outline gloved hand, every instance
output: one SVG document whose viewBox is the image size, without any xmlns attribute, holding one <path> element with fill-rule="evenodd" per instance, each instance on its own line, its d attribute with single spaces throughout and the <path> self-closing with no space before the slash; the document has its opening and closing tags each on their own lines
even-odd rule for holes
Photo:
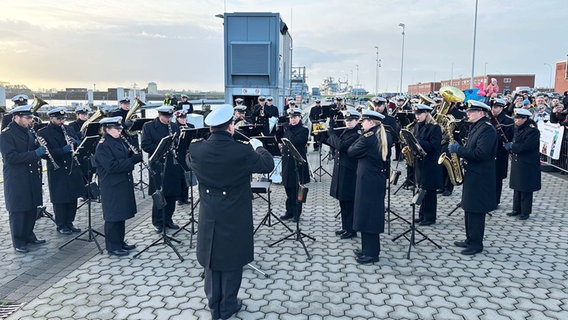
<svg viewBox="0 0 568 320">
<path fill-rule="evenodd" d="M 135 165 L 136 164 L 139 163 L 143 161 L 143 156 L 140 154 L 133 154 L 131 158 L 131 159 Z"/>
<path fill-rule="evenodd" d="M 506 142 L 508 143 L 503 143 L 503 147 L 508 151 L 510 151 L 512 148 L 512 144 L 514 143 L 510 142 Z"/>
<path fill-rule="evenodd" d="M 46 154 L 46 148 L 42 146 L 38 147 L 35 151 L 36 154 L 39 158 L 40 157 Z"/>
<path fill-rule="evenodd" d="M 448 149 L 450 153 L 456 153 L 459 148 L 459 144 L 456 142 L 453 143 L 448 145 Z"/>
<path fill-rule="evenodd" d="M 263 147 L 263 143 L 259 140 L 255 138 L 254 138 L 249 141 L 250 144 L 253 148 L 255 150 L 259 147 Z"/>
<path fill-rule="evenodd" d="M 63 147 L 63 151 L 66 153 L 71 151 L 71 145 L 66 145 Z"/>
</svg>

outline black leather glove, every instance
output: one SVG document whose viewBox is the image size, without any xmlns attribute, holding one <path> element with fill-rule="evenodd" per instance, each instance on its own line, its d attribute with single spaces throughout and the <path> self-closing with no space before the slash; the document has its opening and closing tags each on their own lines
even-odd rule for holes
<svg viewBox="0 0 568 320">
<path fill-rule="evenodd" d="M 143 158 L 141 154 L 133 154 L 131 158 L 131 159 L 135 164 L 139 163 L 143 161 Z"/>
</svg>

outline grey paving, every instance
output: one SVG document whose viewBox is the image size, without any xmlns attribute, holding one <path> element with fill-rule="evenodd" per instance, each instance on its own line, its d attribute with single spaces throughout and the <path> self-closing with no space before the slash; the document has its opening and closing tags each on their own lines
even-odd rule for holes
<svg viewBox="0 0 568 320">
<path fill-rule="evenodd" d="M 290 240 L 271 247 L 267 245 L 288 234 L 282 225 L 261 226 L 255 237 L 255 260 L 252 264 L 268 274 L 268 279 L 249 268 L 245 268 L 240 296 L 246 305 L 234 319 L 559 319 L 568 319 L 568 254 L 567 200 L 568 181 L 562 176 L 543 173 L 543 189 L 535 195 L 534 212 L 528 221 L 518 221 L 505 215 L 511 208 L 512 192 L 505 188 L 501 206 L 487 221 L 484 253 L 471 257 L 461 256 L 452 243 L 464 237 L 463 212 L 458 209 L 451 217 L 446 216 L 459 201 L 461 188 L 457 188 L 451 197 L 438 197 L 438 224 L 420 229 L 441 245 L 440 250 L 425 240 L 412 248 L 411 259 L 407 259 L 408 242 L 404 239 L 391 240 L 408 226 L 401 220 L 393 220 L 391 234 L 382 234 L 381 261 L 375 265 L 363 266 L 356 263 L 351 250 L 359 247 L 360 239 L 338 240 L 333 233 L 339 226 L 337 202 L 328 196 L 330 177 L 323 177 L 323 182 L 312 182 L 301 222 L 301 230 L 314 237 L 317 241 L 305 240 L 313 260 L 308 260 L 299 242 Z M 182 232 L 176 236 L 182 243 L 176 246 L 186 261 L 180 262 L 172 250 L 165 246 L 154 247 L 137 258 L 118 258 L 99 253 L 92 242 L 76 242 L 60 251 L 57 247 L 69 238 L 57 234 L 51 221 L 41 218 L 36 229 L 39 236 L 48 240 L 49 245 L 36 248 L 27 255 L 16 254 L 10 247 L 8 223 L 1 224 L 0 267 L 4 276 L 0 278 L 0 301 L 25 304 L 7 319 L 209 319 L 200 268 L 195 258 L 195 248 L 189 248 L 190 233 Z M 139 215 L 128 223 L 127 238 L 141 250 L 158 236 L 151 230 L 150 200 L 139 198 Z M 393 211 L 410 220 L 410 191 L 402 189 L 392 197 Z M 283 214 L 285 194 L 282 186 L 272 185 L 272 207 L 276 215 Z M 260 199 L 254 199 L 255 223 L 261 222 L 268 205 Z M 175 214 L 178 223 L 187 222 L 189 207 L 184 205 Z M 100 204 L 93 204 L 95 227 L 101 229 Z M 85 228 L 86 212 L 83 207 L 78 213 L 78 226 Z M 316 154 L 312 152 L 309 158 L 316 169 Z M 1 218 L 7 223 L 7 213 L 2 209 Z M 324 165 L 330 171 L 331 164 L 324 161 Z"/>
</svg>

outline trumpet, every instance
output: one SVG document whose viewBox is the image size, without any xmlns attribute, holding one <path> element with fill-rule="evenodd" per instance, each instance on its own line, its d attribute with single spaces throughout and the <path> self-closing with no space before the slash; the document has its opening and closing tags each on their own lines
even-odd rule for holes
<svg viewBox="0 0 568 320">
<path fill-rule="evenodd" d="M 319 130 L 313 130 L 312 132 L 315 134 L 325 132 L 329 130 L 325 129 L 321 129 Z M 343 130 L 348 128 L 346 127 L 336 127 L 332 128 L 332 130 Z"/>
<path fill-rule="evenodd" d="M 121 135 L 120 136 L 123 141 L 127 146 L 130 151 L 134 154 L 140 154 L 140 152 L 135 146 L 131 144 L 125 136 Z M 153 170 L 148 166 L 148 164 L 143 161 L 141 163 L 143 167 L 147 170 L 151 176 L 153 174 Z"/>
<path fill-rule="evenodd" d="M 36 131 L 32 128 L 30 127 L 29 129 L 32 134 L 36 139 L 40 146 L 44 147 L 47 155 L 54 168 L 54 170 L 56 170 L 60 168 L 57 164 L 55 160 L 49 151 L 48 147 L 47 149 L 47 144 L 44 138 L 40 136 L 37 135 Z"/>
</svg>

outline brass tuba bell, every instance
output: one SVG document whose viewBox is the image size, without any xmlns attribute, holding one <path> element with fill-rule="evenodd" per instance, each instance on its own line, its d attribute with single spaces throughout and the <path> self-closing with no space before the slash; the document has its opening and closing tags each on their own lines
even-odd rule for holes
<svg viewBox="0 0 568 320">
<path fill-rule="evenodd" d="M 35 95 L 34 96 L 34 100 L 32 104 L 31 112 L 34 113 L 41 107 L 44 105 L 49 104 L 41 98 Z"/>
</svg>

